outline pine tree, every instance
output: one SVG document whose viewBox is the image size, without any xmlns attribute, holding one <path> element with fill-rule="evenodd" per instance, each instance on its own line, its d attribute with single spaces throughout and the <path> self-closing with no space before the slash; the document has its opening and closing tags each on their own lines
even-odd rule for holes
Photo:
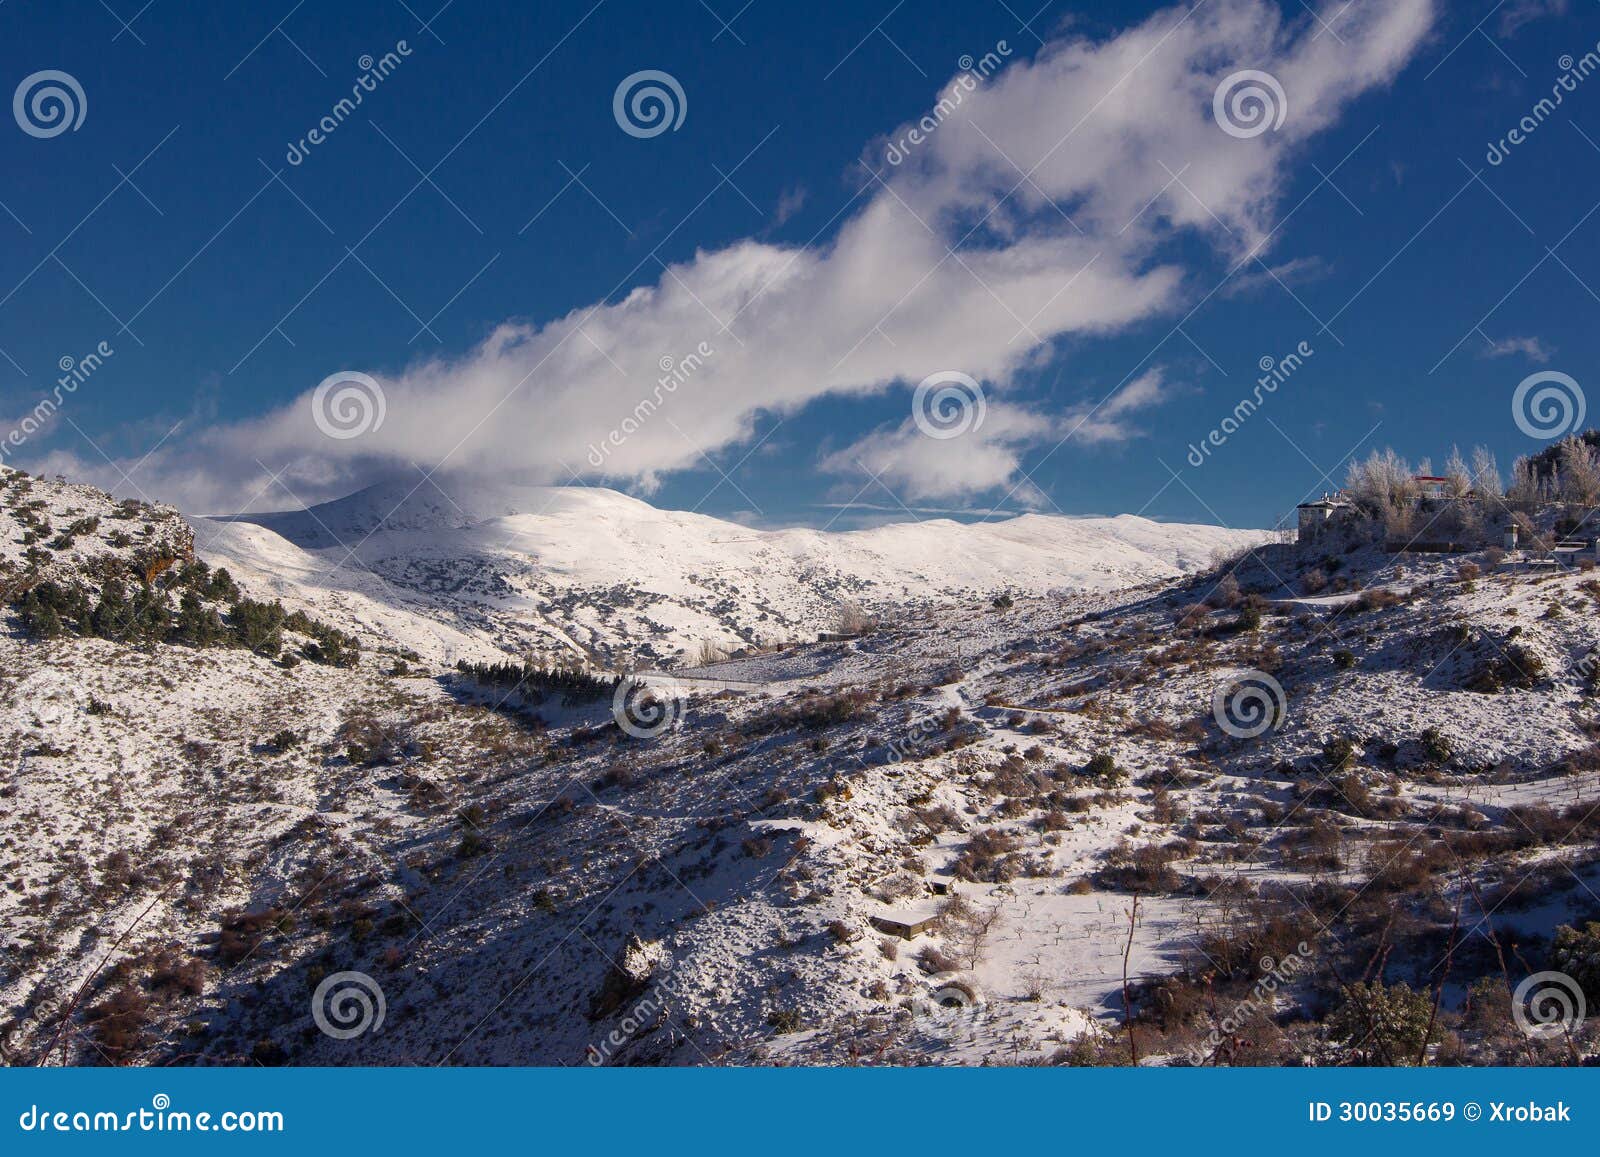
<svg viewBox="0 0 1600 1157">
<path fill-rule="evenodd" d="M 241 597 L 233 606 L 230 617 L 234 633 L 240 644 L 254 652 L 269 658 L 276 658 L 282 647 L 282 630 L 286 614 L 280 603 L 269 604 Z"/>
<path fill-rule="evenodd" d="M 168 633 L 172 616 L 170 602 L 165 592 L 160 592 L 148 587 L 141 587 L 134 597 L 130 610 L 130 637 L 143 642 L 156 643 L 163 641 Z"/>
<path fill-rule="evenodd" d="M 29 636 L 39 639 L 52 639 L 60 637 L 65 631 L 62 621 L 55 607 L 41 597 L 37 588 L 28 593 L 22 601 L 21 610 L 23 624 Z"/>
<path fill-rule="evenodd" d="M 237 585 L 226 568 L 218 568 L 211 576 L 201 592 L 207 599 L 232 604 L 240 601 L 241 593 Z"/>
<path fill-rule="evenodd" d="M 121 640 L 132 626 L 132 618 L 123 585 L 119 580 L 110 580 L 103 584 L 101 598 L 94 610 L 89 633 L 105 639 Z"/>
<path fill-rule="evenodd" d="M 197 593 L 191 590 L 184 592 L 181 598 L 174 634 L 175 640 L 197 647 L 217 646 L 226 637 L 226 630 L 216 610 L 208 607 Z"/>
</svg>

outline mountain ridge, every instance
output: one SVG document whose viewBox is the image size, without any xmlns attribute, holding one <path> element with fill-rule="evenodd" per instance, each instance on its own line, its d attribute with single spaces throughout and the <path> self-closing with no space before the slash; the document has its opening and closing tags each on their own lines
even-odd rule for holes
<svg viewBox="0 0 1600 1157">
<path fill-rule="evenodd" d="M 779 644 L 827 630 L 861 607 L 930 605 L 1009 591 L 1042 594 L 1059 590 L 1114 590 L 1190 573 L 1269 539 L 1267 532 L 1161 523 L 1131 515 L 1092 519 L 1033 513 L 974 525 L 939 519 L 836 532 L 803 528 L 759 530 L 693 511 L 664 510 L 627 495 L 597 487 L 546 487 L 431 480 L 382 483 L 304 510 L 214 518 L 209 543 L 216 563 L 282 575 L 291 548 L 322 562 L 324 580 L 341 586 L 357 569 L 382 582 L 395 600 L 416 600 L 517 654 L 584 653 L 608 662 L 656 664 L 681 660 L 706 643 L 725 650 Z"/>
</svg>

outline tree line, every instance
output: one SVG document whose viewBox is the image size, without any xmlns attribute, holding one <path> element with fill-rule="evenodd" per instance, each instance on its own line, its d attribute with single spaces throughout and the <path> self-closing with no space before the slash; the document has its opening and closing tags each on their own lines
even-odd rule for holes
<svg viewBox="0 0 1600 1157">
<path fill-rule="evenodd" d="M 102 581 L 97 598 L 87 586 L 47 579 L 32 583 L 11 599 L 26 634 L 38 640 L 68 637 L 101 638 L 128 644 L 179 644 L 197 647 L 240 646 L 266 658 L 279 659 L 284 647 L 285 629 L 307 637 L 299 652 L 311 661 L 344 667 L 356 666 L 360 656 L 359 640 L 301 612 L 287 612 L 279 601 L 267 602 L 246 598 L 225 567 L 212 570 L 203 560 L 193 560 L 166 583 L 136 581 L 130 584 L 115 575 Z"/>
</svg>

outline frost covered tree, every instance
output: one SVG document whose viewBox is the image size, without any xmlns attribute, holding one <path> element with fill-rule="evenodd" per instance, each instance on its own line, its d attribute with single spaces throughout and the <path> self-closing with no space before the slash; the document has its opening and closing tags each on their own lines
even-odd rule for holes
<svg viewBox="0 0 1600 1157">
<path fill-rule="evenodd" d="M 1593 448 L 1578 438 L 1569 436 L 1559 444 L 1558 492 L 1562 501 L 1588 507 L 1600 503 L 1600 462 Z"/>
<path fill-rule="evenodd" d="M 1505 486 L 1494 454 L 1487 447 L 1479 445 L 1473 449 L 1471 463 L 1471 478 L 1472 492 L 1477 501 L 1486 506 L 1497 505 L 1503 501 L 1505 496 Z"/>
<path fill-rule="evenodd" d="M 1444 490 L 1448 503 L 1432 515 L 1433 526 L 1444 537 L 1472 542 L 1482 540 L 1485 526 L 1484 512 L 1476 495 L 1472 471 L 1457 446 L 1453 446 L 1443 468 Z"/>
<path fill-rule="evenodd" d="M 1348 471 L 1346 490 L 1350 498 L 1369 512 L 1380 516 L 1404 503 L 1415 494 L 1413 473 L 1408 463 L 1391 449 L 1375 450 L 1365 459 L 1351 464 Z"/>
<path fill-rule="evenodd" d="M 1539 507 L 1545 495 L 1545 488 L 1532 460 L 1526 457 L 1520 457 L 1513 464 L 1510 484 L 1505 495 L 1506 503 L 1512 510 L 1524 513 L 1531 513 Z"/>
<path fill-rule="evenodd" d="M 1459 500 L 1469 496 L 1473 489 L 1471 472 L 1462 456 L 1458 447 L 1453 446 L 1445 464 L 1443 476 L 1447 479 L 1446 488 L 1448 495 Z"/>
<path fill-rule="evenodd" d="M 1409 533 L 1417 490 L 1410 464 L 1391 449 L 1372 452 L 1366 459 L 1352 463 L 1347 474 L 1346 495 L 1364 512 L 1382 524 L 1386 533 L 1392 535 Z"/>
</svg>

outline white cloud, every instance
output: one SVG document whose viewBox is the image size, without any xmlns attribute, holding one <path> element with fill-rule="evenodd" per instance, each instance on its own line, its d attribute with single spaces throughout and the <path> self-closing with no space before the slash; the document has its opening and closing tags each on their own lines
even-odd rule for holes
<svg viewBox="0 0 1600 1157">
<path fill-rule="evenodd" d="M 792 413 L 821 397 L 878 391 L 946 369 L 969 373 L 1001 395 L 1016 372 L 1051 355 L 1059 338 L 1113 333 L 1172 309 L 1187 297 L 1192 249 L 1171 243 L 1196 234 L 1232 258 L 1264 244 L 1295 147 L 1334 121 L 1352 98 L 1394 77 L 1431 26 L 1433 0 L 1329 0 L 1322 13 L 1339 34 L 1318 36 L 1309 14 L 1290 18 L 1268 0 L 1216 0 L 1193 8 L 1166 10 L 1106 41 L 1066 36 L 989 78 L 898 168 L 868 152 L 879 173 L 831 242 L 808 249 L 751 241 L 697 253 L 615 303 L 594 305 L 541 325 L 507 323 L 464 356 L 435 358 L 380 378 L 388 405 L 382 428 L 348 440 L 327 439 L 313 423 L 309 392 L 287 407 L 255 420 L 212 427 L 151 456 L 135 480 L 150 493 L 177 496 L 189 509 L 222 509 L 248 501 L 270 465 L 307 502 L 347 490 L 378 470 L 413 462 L 455 470 L 508 470 L 533 480 L 566 481 L 573 475 L 643 481 L 702 463 L 702 452 L 748 440 L 759 413 Z M 926 451 L 887 434 L 861 442 L 926 493 L 952 496 L 1009 481 L 1024 447 L 1078 421 L 1083 440 L 1125 438 L 1138 394 L 1078 415 L 1050 415 L 993 399 L 986 433 L 941 467 L 953 481 L 936 484 Z M 1213 121 L 1212 95 L 1221 79 L 1244 68 L 1267 70 L 1281 81 L 1289 105 L 1283 127 L 1248 140 L 1225 135 Z M 658 385 L 661 358 L 683 359 L 703 341 L 713 349 L 694 373 L 668 391 Z M 280 492 L 256 501 L 257 506 L 284 505 Z"/>
<path fill-rule="evenodd" d="M 1041 491 L 1021 475 L 1021 456 L 1029 446 L 1070 441 L 1085 444 L 1122 442 L 1139 434 L 1132 415 L 1161 403 L 1170 392 L 1159 371 L 1150 371 L 1119 389 L 1102 403 L 1085 403 L 1062 412 L 1051 412 L 998 401 L 987 401 L 983 422 L 957 436 L 941 439 L 923 432 L 912 417 L 889 429 L 875 431 L 822 459 L 820 466 L 825 472 L 881 479 L 887 488 L 907 503 L 962 498 L 1000 488 L 1015 489 L 1012 499 L 1034 508 L 1046 504 Z"/>
<path fill-rule="evenodd" d="M 1522 355 L 1539 364 L 1547 363 L 1553 355 L 1553 351 L 1538 336 L 1518 337 L 1514 336 L 1498 340 L 1489 340 L 1488 345 L 1482 349 L 1481 357 L 1496 358 L 1514 355 Z"/>
<path fill-rule="evenodd" d="M 922 432 L 909 417 L 898 427 L 874 432 L 825 457 L 819 465 L 825 472 L 880 478 L 891 492 L 906 502 L 957 498 L 986 491 L 1012 481 L 1019 471 L 1021 450 L 1048 437 L 1055 427 L 1053 418 L 1037 411 L 1002 403 L 989 403 L 983 424 L 954 438 L 940 441 Z"/>
</svg>

